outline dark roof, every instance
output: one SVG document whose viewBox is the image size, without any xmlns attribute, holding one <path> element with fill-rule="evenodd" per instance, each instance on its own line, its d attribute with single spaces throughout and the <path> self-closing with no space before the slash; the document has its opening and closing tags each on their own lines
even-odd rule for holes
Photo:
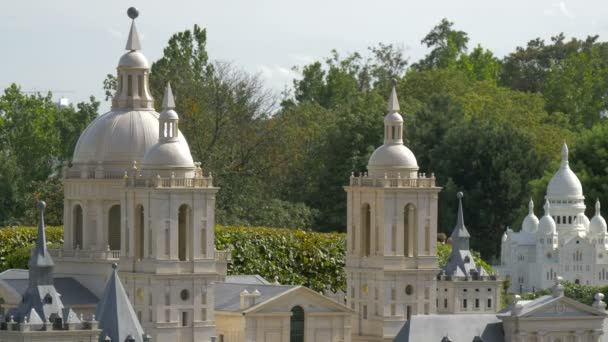
<svg viewBox="0 0 608 342">
<path fill-rule="evenodd" d="M 70 277 L 61 277 L 57 278 L 54 278 L 54 285 L 58 293 L 61 294 L 61 299 L 64 305 L 64 306 L 87 305 L 96 305 L 99 300 L 92 292 L 75 279 Z M 9 270 L 0 274 L 0 278 L 4 281 L 23 297 L 28 287 L 29 281 L 27 271 L 23 272 L 18 272 L 19 270 Z M 6 276 L 10 276 L 13 275 L 17 277 L 6 278 Z"/>
<path fill-rule="evenodd" d="M 271 285 L 271 283 L 261 276 L 259 275 L 230 275 L 225 277 L 225 283 L 242 284 L 250 284 L 255 285 L 253 284 L 264 285 Z"/>
<path fill-rule="evenodd" d="M 256 305 L 267 301 L 290 290 L 298 287 L 299 286 L 285 285 L 274 285 L 252 284 L 228 283 L 216 283 L 214 288 L 215 300 L 215 311 L 221 311 L 240 312 L 245 311 L 240 308 L 240 295 L 243 290 L 246 290 L 250 293 L 256 290 L 260 291 L 260 296 L 256 298 Z"/>
<path fill-rule="evenodd" d="M 132 336 L 135 342 L 142 342 L 144 332 L 131 304 L 118 275 L 117 264 L 112 264 L 113 269 L 101 299 L 97 306 L 96 313 L 96 317 L 99 323 L 99 328 L 101 331 L 100 340 L 108 336 L 114 341 L 125 341 L 128 336 Z"/>
<path fill-rule="evenodd" d="M 481 337 L 483 341 L 500 342 L 504 342 L 505 339 L 501 321 L 497 318 L 495 314 L 452 314 L 450 315 L 416 315 L 406 322 L 394 341 L 397 342 L 418 342 L 422 341 L 437 342 L 441 341 L 445 336 L 449 336 L 451 340 L 459 342 L 472 342 L 477 336 Z"/>
</svg>

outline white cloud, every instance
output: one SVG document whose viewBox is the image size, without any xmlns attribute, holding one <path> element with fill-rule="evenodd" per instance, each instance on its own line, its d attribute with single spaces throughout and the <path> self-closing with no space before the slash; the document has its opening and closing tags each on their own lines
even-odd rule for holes
<svg viewBox="0 0 608 342">
<path fill-rule="evenodd" d="M 285 86 L 291 86 L 293 79 L 298 79 L 302 76 L 297 72 L 288 67 L 283 66 L 276 64 L 272 65 L 258 65 L 257 70 L 262 78 L 265 80 L 270 87 L 280 91 L 284 89 Z"/>
<path fill-rule="evenodd" d="M 565 2 L 566 1 L 561 1 L 558 3 L 553 3 L 550 8 L 544 9 L 542 13 L 546 16 L 554 16 L 559 15 L 564 16 L 570 18 L 574 18 L 574 16 L 570 10 L 568 8 Z"/>
</svg>

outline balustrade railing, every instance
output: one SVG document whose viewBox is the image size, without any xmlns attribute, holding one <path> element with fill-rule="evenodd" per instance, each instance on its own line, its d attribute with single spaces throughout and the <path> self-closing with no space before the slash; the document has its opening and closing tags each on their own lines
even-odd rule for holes
<svg viewBox="0 0 608 342">
<path fill-rule="evenodd" d="M 217 261 L 221 261 L 230 262 L 232 259 L 232 250 L 228 249 L 226 250 L 215 250 L 214 253 L 215 258 Z"/>
<path fill-rule="evenodd" d="M 370 177 L 366 175 L 356 177 L 351 175 L 350 182 L 350 186 L 357 187 L 378 187 L 401 188 L 422 188 L 435 187 L 435 178 L 433 174 L 431 177 L 426 177 L 422 174 L 417 178 L 387 178 L 389 177 L 380 178 Z"/>
</svg>

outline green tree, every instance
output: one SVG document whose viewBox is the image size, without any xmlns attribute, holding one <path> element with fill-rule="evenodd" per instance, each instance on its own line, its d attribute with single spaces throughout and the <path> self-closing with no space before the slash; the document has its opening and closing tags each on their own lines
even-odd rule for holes
<svg viewBox="0 0 608 342">
<path fill-rule="evenodd" d="M 463 31 L 458 31 L 453 29 L 454 23 L 445 18 L 437 25 L 422 39 L 421 43 L 431 50 L 429 54 L 423 59 L 413 66 L 420 71 L 425 70 L 440 69 L 455 70 L 457 66 L 457 62 L 460 56 L 466 52 L 469 39 L 467 33 Z"/>
</svg>

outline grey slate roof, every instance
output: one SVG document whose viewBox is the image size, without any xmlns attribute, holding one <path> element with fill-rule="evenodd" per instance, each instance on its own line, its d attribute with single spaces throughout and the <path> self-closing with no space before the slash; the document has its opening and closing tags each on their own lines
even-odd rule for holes
<svg viewBox="0 0 608 342">
<path fill-rule="evenodd" d="M 444 337 L 448 336 L 451 340 L 459 342 L 473 342 L 476 336 L 481 337 L 483 341 L 496 342 L 505 342 L 504 334 L 501 321 L 497 318 L 495 314 L 455 314 L 451 315 L 416 315 L 406 322 L 394 341 L 397 342 L 440 342 Z"/>
<path fill-rule="evenodd" d="M 225 283 L 241 284 L 264 285 L 271 285 L 271 283 L 261 276 L 259 275 L 230 275 L 225 277 Z"/>
<path fill-rule="evenodd" d="M 244 289 L 251 293 L 257 289 L 261 295 L 256 298 L 256 305 L 264 302 L 300 286 L 286 285 L 273 285 L 253 284 L 231 283 L 216 283 L 214 288 L 215 298 L 215 310 L 219 311 L 240 312 L 245 311 L 240 308 L 240 294 Z"/>
<path fill-rule="evenodd" d="M 59 277 L 54 279 L 54 286 L 61 295 L 61 300 L 65 306 L 86 305 L 96 305 L 100 299 L 75 279 L 70 277 Z M 28 277 L 27 270 L 7 270 L 7 271 L 0 273 L 0 279 L 4 281 L 23 297 L 27 290 L 29 281 Z"/>
<path fill-rule="evenodd" d="M 101 330 L 100 341 L 109 336 L 112 341 L 125 341 L 128 336 L 132 336 L 135 342 L 143 342 L 143 336 L 144 332 L 135 313 L 118 275 L 117 264 L 112 264 L 113 269 L 101 299 L 97 306 L 96 313 L 96 317 L 99 323 L 99 329 Z"/>
<path fill-rule="evenodd" d="M 487 276 L 487 272 L 481 267 L 477 266 L 469 249 L 469 241 L 470 235 L 464 224 L 462 201 L 463 194 L 459 191 L 458 195 L 459 203 L 457 223 L 451 235 L 452 247 L 452 251 L 445 266 L 443 267 L 443 271 L 446 275 L 462 277 L 474 275 Z"/>
<path fill-rule="evenodd" d="M 44 322 L 48 322 L 53 316 L 62 317 L 62 313 L 64 306 L 61 299 L 61 296 L 53 285 L 53 272 L 54 264 L 46 245 L 44 218 L 44 211 L 46 204 L 42 201 L 38 202 L 39 215 L 38 234 L 35 247 L 32 252 L 29 262 L 29 272 L 28 285 L 25 291 L 22 295 L 22 300 L 17 307 L 9 311 L 8 315 L 13 317 L 16 322 L 22 322 L 25 317 L 31 317 L 37 319 L 36 314 Z"/>
</svg>

